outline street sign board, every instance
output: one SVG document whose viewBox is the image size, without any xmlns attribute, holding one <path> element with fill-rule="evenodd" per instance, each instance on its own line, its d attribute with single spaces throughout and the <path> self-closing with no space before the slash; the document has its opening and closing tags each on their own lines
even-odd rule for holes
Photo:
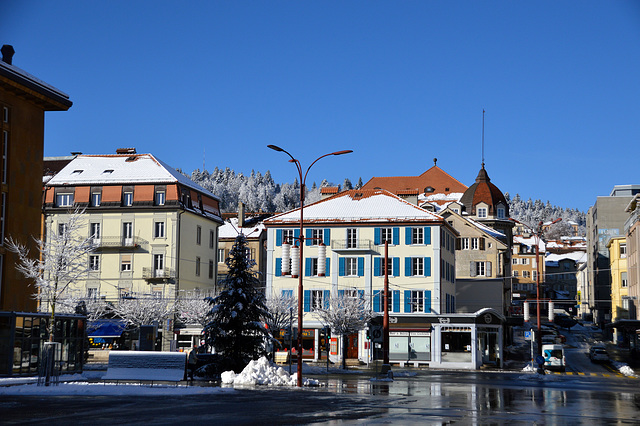
<svg viewBox="0 0 640 426">
<path fill-rule="evenodd" d="M 524 334 L 525 340 L 532 340 L 533 336 L 533 332 L 531 331 L 525 331 Z"/>
<path fill-rule="evenodd" d="M 383 326 L 379 325 L 375 325 L 371 327 L 371 338 L 374 343 L 383 343 L 384 336 L 383 335 Z"/>
</svg>

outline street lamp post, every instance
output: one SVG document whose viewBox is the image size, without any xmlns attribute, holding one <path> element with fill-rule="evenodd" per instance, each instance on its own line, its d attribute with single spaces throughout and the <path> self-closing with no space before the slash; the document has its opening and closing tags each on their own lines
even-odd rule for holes
<svg viewBox="0 0 640 426">
<path fill-rule="evenodd" d="M 316 162 L 325 157 L 333 155 L 338 155 L 347 154 L 353 152 L 352 150 L 345 150 L 329 153 L 321 156 L 314 160 L 303 175 L 303 171 L 300 161 L 296 159 L 287 151 L 275 145 L 266 145 L 270 149 L 287 154 L 291 159 L 288 161 L 295 164 L 299 175 L 300 183 L 300 217 L 299 226 L 300 230 L 299 234 L 299 268 L 303 268 L 304 261 L 303 252 L 304 243 L 303 222 L 303 212 L 305 193 L 305 186 L 306 178 L 310 169 Z M 303 320 L 303 276 L 302 271 L 299 271 L 298 280 L 299 278 L 298 289 L 298 324 L 297 347 L 297 386 L 302 387 L 302 342 Z"/>
</svg>

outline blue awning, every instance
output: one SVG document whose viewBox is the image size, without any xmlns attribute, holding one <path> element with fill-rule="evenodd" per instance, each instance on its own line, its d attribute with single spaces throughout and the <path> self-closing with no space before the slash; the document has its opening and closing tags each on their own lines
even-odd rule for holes
<svg viewBox="0 0 640 426">
<path fill-rule="evenodd" d="M 109 319 L 98 320 L 90 321 L 88 325 L 88 337 L 93 338 L 117 338 L 121 336 L 126 327 L 126 320 Z"/>
</svg>

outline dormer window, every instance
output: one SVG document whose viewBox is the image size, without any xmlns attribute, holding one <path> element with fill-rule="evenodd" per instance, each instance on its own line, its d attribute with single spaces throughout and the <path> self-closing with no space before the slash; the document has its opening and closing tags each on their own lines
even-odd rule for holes
<svg viewBox="0 0 640 426">
<path fill-rule="evenodd" d="M 115 171 L 112 169 L 107 169 L 102 172 L 103 175 L 108 175 L 113 173 Z"/>
<path fill-rule="evenodd" d="M 126 206 L 132 206 L 133 202 L 133 192 L 124 192 L 123 197 L 123 205 Z"/>
<path fill-rule="evenodd" d="M 433 187 L 429 186 L 424 189 L 425 194 L 426 193 L 432 193 L 436 190 Z"/>
<path fill-rule="evenodd" d="M 61 193 L 56 195 L 56 203 L 58 207 L 69 207 L 73 205 L 73 194 L 71 193 Z"/>
<path fill-rule="evenodd" d="M 487 218 L 487 208 L 485 207 L 478 207 L 477 210 L 477 217 L 480 218 Z"/>
<path fill-rule="evenodd" d="M 505 209 L 503 206 L 499 206 L 497 209 L 497 218 L 500 219 L 504 219 L 505 217 Z"/>
<path fill-rule="evenodd" d="M 72 173 L 72 175 L 78 175 L 82 173 L 84 171 L 82 170 L 74 170 Z"/>
</svg>

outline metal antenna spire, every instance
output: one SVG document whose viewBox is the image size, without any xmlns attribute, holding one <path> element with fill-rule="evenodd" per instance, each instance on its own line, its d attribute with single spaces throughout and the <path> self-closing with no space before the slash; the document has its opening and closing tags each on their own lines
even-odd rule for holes
<svg viewBox="0 0 640 426">
<path fill-rule="evenodd" d="M 485 161 L 484 154 L 484 129 L 485 125 L 484 121 L 485 117 L 485 111 L 483 108 L 482 127 L 482 168 L 484 168 Z"/>
</svg>

